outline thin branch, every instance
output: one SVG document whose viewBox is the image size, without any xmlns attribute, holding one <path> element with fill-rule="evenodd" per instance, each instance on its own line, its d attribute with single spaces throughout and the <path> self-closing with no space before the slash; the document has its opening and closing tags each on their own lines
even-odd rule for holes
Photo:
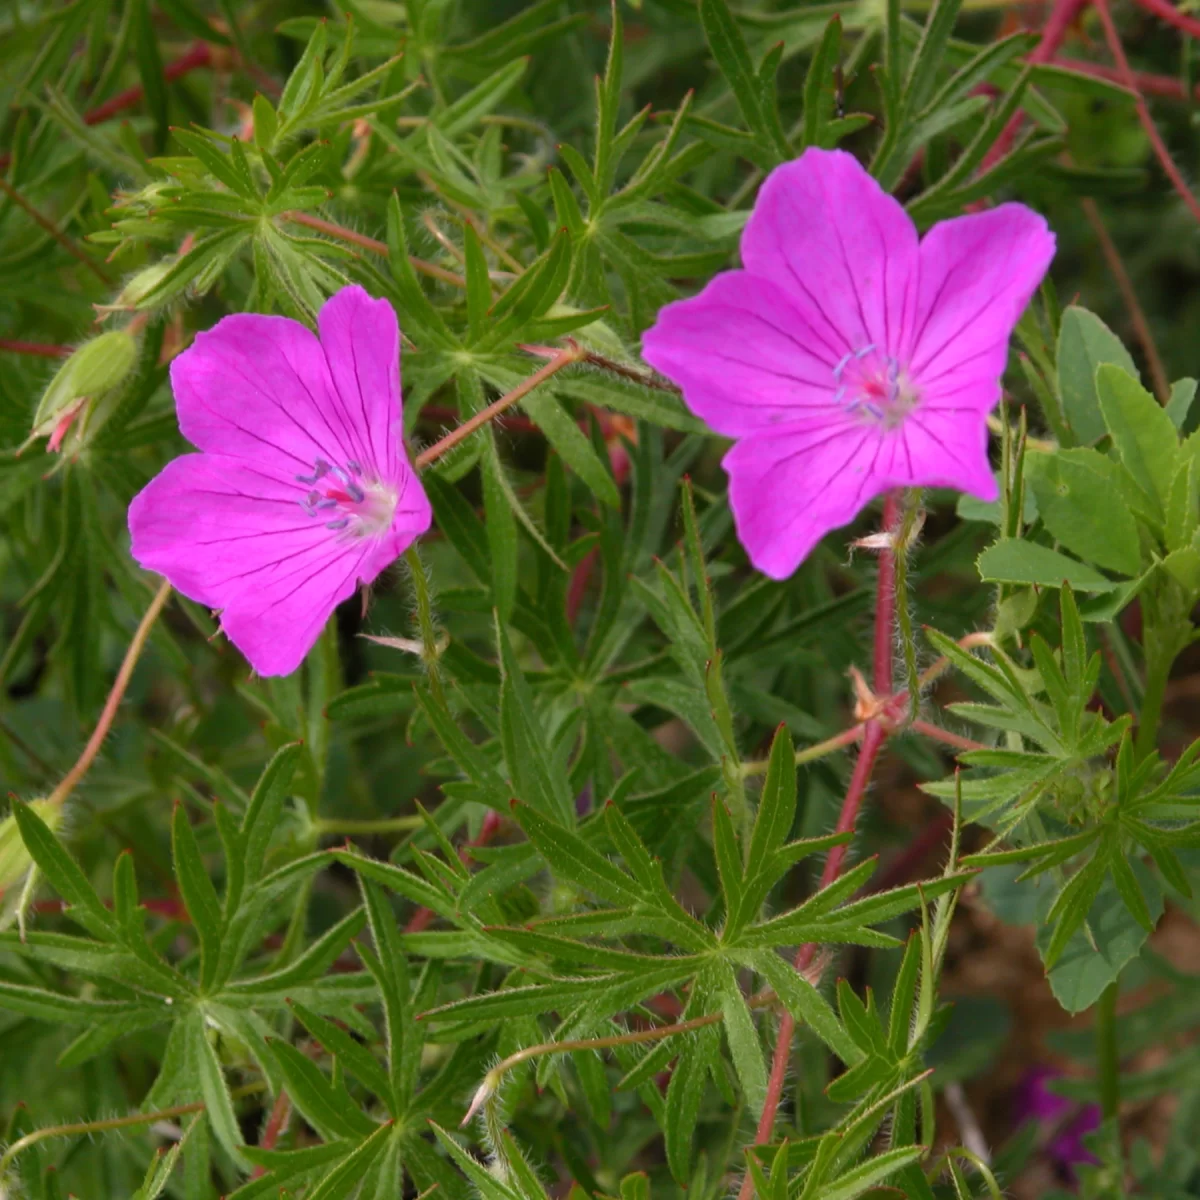
<svg viewBox="0 0 1200 1200">
<path fill-rule="evenodd" d="M 1134 71 L 1133 76 L 1138 90 L 1145 95 L 1181 101 L 1200 100 L 1200 84 L 1195 85 L 1191 93 L 1177 77 Z M 1125 80 L 1117 69 L 1108 65 L 1062 56 L 1052 59 L 1053 65 L 1123 85 Z"/>
<path fill-rule="evenodd" d="M 89 769 L 111 727 L 135 667 L 153 626 L 171 594 L 171 585 L 164 579 L 133 636 L 96 726 L 79 759 L 48 799 L 50 803 L 62 805 Z"/>
<path fill-rule="evenodd" d="M 1135 333 L 1145 355 L 1155 394 L 1164 406 L 1170 398 L 1170 383 L 1148 323 L 1120 254 L 1102 218 L 1097 205 L 1090 197 L 1082 197 L 1080 203 L 1086 217 L 1099 242 L 1104 257 L 1121 293 Z"/>
<path fill-rule="evenodd" d="M 1165 0 L 1134 0 L 1140 7 L 1164 20 L 1169 24 L 1193 37 L 1200 37 L 1200 21 L 1181 12 Z"/>
<path fill-rule="evenodd" d="M 548 378 L 567 366 L 582 360 L 586 353 L 576 345 L 568 349 L 559 351 L 557 356 L 512 390 L 473 416 L 416 457 L 415 466 L 419 471 L 460 443 L 473 433 L 520 400 Z"/>
<path fill-rule="evenodd" d="M 460 1124 L 465 1126 L 485 1103 L 494 1097 L 504 1074 L 513 1068 L 536 1057 L 552 1054 L 596 1050 L 645 1043 L 696 1030 L 723 1021 L 723 1012 L 709 1014 L 671 1025 L 654 1027 L 611 1036 L 543 1043 L 527 1047 L 507 1057 L 487 1072 Z"/>
<path fill-rule="evenodd" d="M 1131 91 L 1135 93 L 1138 116 L 1166 175 L 1195 218 L 1200 222 L 1200 204 L 1187 185 L 1169 152 L 1150 114 L 1144 98 L 1139 90 L 1111 14 L 1108 0 L 1091 0 L 1104 28 L 1106 42 L 1113 57 L 1122 83 Z"/>
<path fill-rule="evenodd" d="M 336 239 L 369 250 L 385 258 L 389 253 L 388 246 L 383 242 L 308 213 L 293 210 L 282 214 L 285 219 Z M 409 256 L 409 260 L 415 271 L 460 288 L 466 288 L 466 281 L 464 277 L 420 258 Z"/>
<path fill-rule="evenodd" d="M 112 281 L 100 265 L 91 258 L 71 238 L 20 194 L 6 179 L 0 176 L 0 189 L 16 204 L 41 228 L 56 241 L 73 257 L 89 269 L 106 285 L 111 285 Z"/>
<path fill-rule="evenodd" d="M 133 1114 L 129 1116 L 54 1126 L 36 1130 L 24 1136 L 11 1144 L 0 1159 L 0 1178 L 2 1178 L 8 1167 L 21 1153 L 44 1140 L 54 1137 L 96 1133 L 148 1124 L 203 1111 L 205 1106 L 201 1101 L 147 1113 Z"/>
<path fill-rule="evenodd" d="M 951 732 L 923 720 L 914 720 L 909 727 L 913 732 L 918 733 L 934 741 L 965 751 L 991 749 L 987 745 L 969 738 Z"/>
<path fill-rule="evenodd" d="M 67 346 L 51 344 L 30 342 L 12 339 L 0 338 L 0 350 L 18 354 L 50 358 L 61 358 L 68 357 L 71 353 L 71 348 Z"/>
<path fill-rule="evenodd" d="M 183 56 L 166 64 L 163 69 L 163 79 L 170 83 L 195 69 L 212 66 L 212 51 L 207 43 L 198 40 Z M 83 115 L 84 124 L 91 126 L 100 124 L 125 109 L 133 107 L 141 101 L 144 91 L 142 85 L 136 85 L 116 95 Z"/>
</svg>

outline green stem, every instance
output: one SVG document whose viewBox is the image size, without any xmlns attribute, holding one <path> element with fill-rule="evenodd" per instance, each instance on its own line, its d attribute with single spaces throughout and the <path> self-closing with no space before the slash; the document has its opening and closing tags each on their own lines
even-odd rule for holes
<svg viewBox="0 0 1200 1200">
<path fill-rule="evenodd" d="M 415 543 L 405 552 L 405 559 L 412 578 L 422 649 L 421 657 L 429 678 L 430 688 L 436 702 L 444 705 L 445 701 L 440 676 L 440 652 L 428 578 Z"/>
<path fill-rule="evenodd" d="M 795 753 L 795 765 L 800 766 L 819 759 L 858 742 L 863 736 L 864 725 L 859 723 L 834 736 Z M 751 776 L 766 773 L 769 764 L 768 759 L 741 763 L 741 771 L 744 776 Z"/>
<path fill-rule="evenodd" d="M 1120 1103 L 1120 1087 L 1116 1008 L 1118 993 L 1118 981 L 1114 980 L 1103 991 L 1096 1007 L 1095 1030 L 1098 1065 L 1097 1070 L 1102 1113 L 1105 1120 L 1117 1117 Z"/>
<path fill-rule="evenodd" d="M 405 832 L 419 828 L 424 824 L 420 816 L 403 816 L 394 818 L 357 820 L 352 819 L 322 818 L 315 819 L 312 826 L 319 836 L 346 834 L 346 835 Z"/>
<path fill-rule="evenodd" d="M 1160 651 L 1148 653 L 1144 694 L 1138 722 L 1135 744 L 1136 757 L 1140 762 L 1156 749 L 1165 694 L 1174 657 L 1170 652 Z"/>
</svg>

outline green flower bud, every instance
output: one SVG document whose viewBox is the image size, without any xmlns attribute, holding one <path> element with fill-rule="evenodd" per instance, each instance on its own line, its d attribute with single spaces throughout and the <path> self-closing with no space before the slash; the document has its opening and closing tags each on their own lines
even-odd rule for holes
<svg viewBox="0 0 1200 1200">
<path fill-rule="evenodd" d="M 32 865 L 32 861 L 21 836 L 14 816 L 10 814 L 0 821 L 0 930 L 8 923 L 5 918 L 11 916 L 10 910 L 15 903 Z M 61 822 L 61 806 L 44 799 L 31 801 L 29 807 L 53 832 Z"/>
<path fill-rule="evenodd" d="M 134 367 L 137 357 L 137 342 L 131 334 L 120 329 L 104 333 L 84 344 L 67 359 L 47 387 L 34 416 L 31 437 L 49 436 L 52 440 L 52 449 L 57 449 L 68 426 L 86 399 L 110 390 L 120 384 Z"/>
</svg>

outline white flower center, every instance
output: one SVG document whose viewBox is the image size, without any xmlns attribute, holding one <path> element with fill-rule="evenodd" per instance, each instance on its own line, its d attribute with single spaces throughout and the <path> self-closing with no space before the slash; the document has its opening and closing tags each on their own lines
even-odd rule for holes
<svg viewBox="0 0 1200 1200">
<path fill-rule="evenodd" d="M 866 423 L 880 425 L 888 429 L 897 428 L 919 402 L 919 396 L 908 375 L 896 359 L 883 353 L 872 343 L 856 351 L 848 352 L 832 370 L 836 387 L 835 400 Z"/>
</svg>

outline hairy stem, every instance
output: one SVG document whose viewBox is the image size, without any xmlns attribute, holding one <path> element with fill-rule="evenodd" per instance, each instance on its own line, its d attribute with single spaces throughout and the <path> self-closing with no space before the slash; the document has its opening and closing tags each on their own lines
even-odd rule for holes
<svg viewBox="0 0 1200 1200">
<path fill-rule="evenodd" d="M 31 342 L 14 339 L 0 338 L 0 351 L 39 357 L 54 358 L 60 358 L 69 356 L 71 352 L 70 346 Z"/>
<path fill-rule="evenodd" d="M 194 1102 L 149 1113 L 48 1127 L 31 1132 L 11 1144 L 0 1159 L 0 1179 L 15 1159 L 27 1149 L 49 1138 L 97 1133 L 149 1124 L 203 1111 L 205 1106 L 202 1102 Z"/>
<path fill-rule="evenodd" d="M 50 804 L 63 804 L 91 766 L 111 727 L 133 672 L 154 624 L 170 596 L 172 586 L 164 579 L 134 634 L 95 728 L 79 759 L 48 798 Z"/>
<path fill-rule="evenodd" d="M 795 757 L 795 765 L 800 766 L 819 759 L 858 742 L 863 735 L 864 725 L 860 723 L 853 726 L 836 735 L 796 752 Z M 742 773 L 747 776 L 765 774 L 769 765 L 769 760 L 747 761 L 741 765 Z"/>
<path fill-rule="evenodd" d="M 896 607 L 895 551 L 890 547 L 881 552 L 877 584 L 874 637 L 873 681 L 876 693 L 891 698 L 893 677 L 893 631 Z M 835 828 L 839 833 L 853 830 L 878 756 L 887 739 L 887 729 L 879 720 L 871 719 L 863 725 L 862 744 Z M 760 1146 L 771 1140 L 786 1080 L 796 1022 L 788 1011 L 781 1018 L 771 1066 L 766 1097 L 753 1143 Z M 838 877 L 847 853 L 846 845 L 832 847 L 826 859 L 817 890 L 825 888 Z M 897 493 L 891 492 L 885 499 L 883 518 L 884 532 L 893 532 L 898 524 L 900 509 Z M 808 968 L 818 949 L 813 943 L 799 947 L 794 964 L 798 972 Z M 749 1200 L 754 1190 L 753 1176 L 747 1173 L 740 1188 L 738 1200 Z"/>
<path fill-rule="evenodd" d="M 299 211 L 290 211 L 282 214 L 285 219 L 336 239 L 371 251 L 382 256 L 387 256 L 389 252 L 386 243 L 311 214 Z M 417 272 L 460 288 L 466 288 L 466 281 L 464 277 L 420 258 L 409 256 L 410 263 Z"/>
<path fill-rule="evenodd" d="M 568 349 L 559 351 L 556 356 L 515 388 L 470 418 L 433 445 L 418 455 L 414 461 L 418 470 L 424 468 L 516 403 L 547 379 L 565 367 L 582 360 L 586 353 L 576 345 Z"/>
</svg>

